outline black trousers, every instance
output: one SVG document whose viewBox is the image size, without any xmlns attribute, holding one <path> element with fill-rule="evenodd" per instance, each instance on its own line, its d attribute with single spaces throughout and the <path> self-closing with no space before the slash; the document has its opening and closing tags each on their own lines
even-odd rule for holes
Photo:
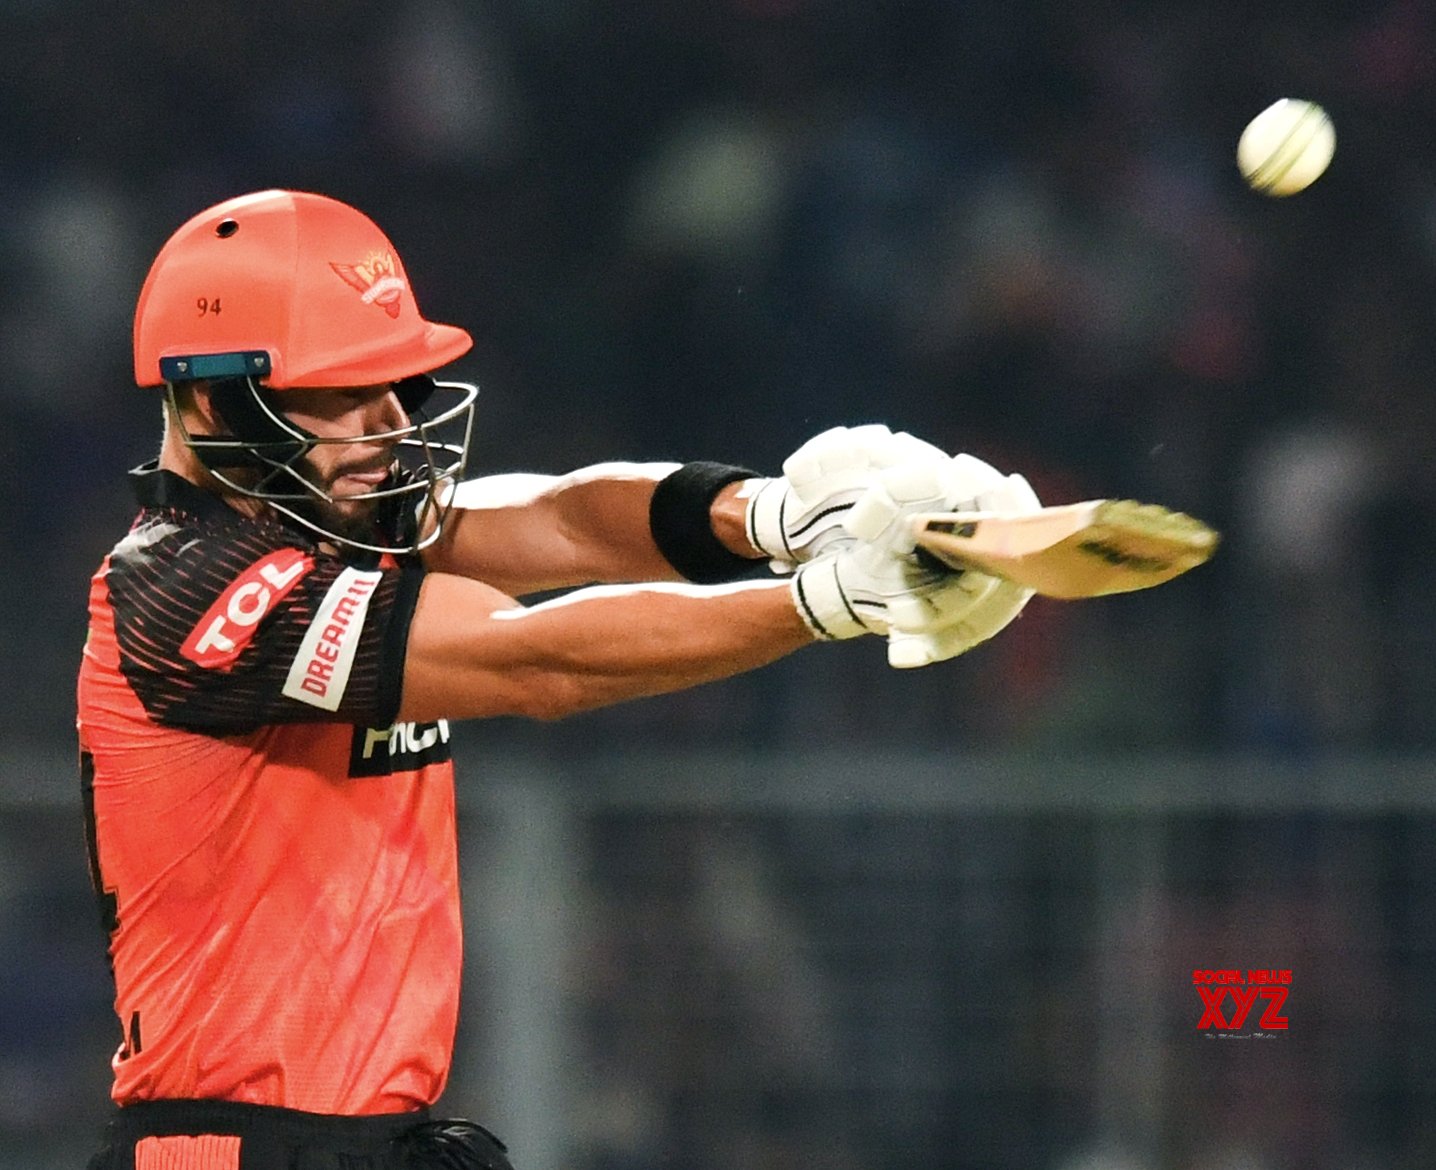
<svg viewBox="0 0 1436 1170">
<path fill-rule="evenodd" d="M 104 1146 L 90 1161 L 88 1170 L 513 1170 L 502 1142 L 481 1126 L 465 1120 L 435 1120 L 425 1111 L 401 1114 L 342 1117 L 224 1101 L 168 1100 L 141 1103 L 117 1109 L 106 1128 Z"/>
</svg>

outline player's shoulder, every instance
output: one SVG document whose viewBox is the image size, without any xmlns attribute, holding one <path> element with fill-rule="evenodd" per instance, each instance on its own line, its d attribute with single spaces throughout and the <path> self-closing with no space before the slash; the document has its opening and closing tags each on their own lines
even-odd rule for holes
<svg viewBox="0 0 1436 1170">
<path fill-rule="evenodd" d="M 127 534 L 113 546 L 108 559 L 110 577 L 132 577 L 152 582 L 169 578 L 191 578 L 224 573 L 285 549 L 313 557 L 315 549 L 311 543 L 285 526 L 262 519 L 251 519 L 235 514 L 231 517 L 206 517 L 186 512 L 142 508 Z"/>
<path fill-rule="evenodd" d="M 191 569 L 212 560 L 231 562 L 285 547 L 313 550 L 313 541 L 270 516 L 247 517 L 228 505 L 223 499 L 170 472 L 152 467 L 132 472 L 132 484 L 141 509 L 130 530 L 111 551 L 111 566 L 146 566 L 154 570 L 180 565 Z"/>
<path fill-rule="evenodd" d="M 329 559 L 305 535 L 269 516 L 245 517 L 219 498 L 170 473 L 149 471 L 135 485 L 141 510 L 130 530 L 110 554 L 104 576 L 106 586 L 97 603 L 108 609 L 124 666 L 133 679 L 193 678 L 196 667 L 227 670 L 255 641 L 266 621 L 302 598 L 303 589 L 321 564 L 332 574 Z"/>
<path fill-rule="evenodd" d="M 217 734 L 243 733 L 268 724 L 356 716 L 369 722 L 391 720 L 398 703 L 392 656 L 400 652 L 419 577 L 398 566 L 359 568 L 368 558 L 347 559 L 321 546 L 296 527 L 271 516 L 247 517 L 181 481 L 168 483 L 159 498 L 141 496 L 142 511 L 131 532 L 111 556 L 103 588 L 93 593 L 92 607 L 114 631 L 119 668 L 154 722 Z"/>
<path fill-rule="evenodd" d="M 127 597 L 177 610 L 206 605 L 220 597 L 244 596 L 262 589 L 284 590 L 312 568 L 318 555 L 312 540 L 270 517 L 248 518 L 227 505 L 222 499 L 168 472 L 151 469 L 135 473 L 140 511 L 129 532 L 116 544 L 109 557 L 107 576 L 111 598 L 117 602 Z"/>
</svg>

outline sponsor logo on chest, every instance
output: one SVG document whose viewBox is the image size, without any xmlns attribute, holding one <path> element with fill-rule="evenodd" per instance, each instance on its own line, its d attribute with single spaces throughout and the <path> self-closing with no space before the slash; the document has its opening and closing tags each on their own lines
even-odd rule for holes
<svg viewBox="0 0 1436 1170">
<path fill-rule="evenodd" d="M 352 741 L 349 773 L 351 777 L 379 776 L 404 771 L 411 771 L 428 764 L 443 762 L 451 758 L 449 723 L 445 719 L 427 723 L 399 722 L 388 728 L 355 727 Z"/>
</svg>

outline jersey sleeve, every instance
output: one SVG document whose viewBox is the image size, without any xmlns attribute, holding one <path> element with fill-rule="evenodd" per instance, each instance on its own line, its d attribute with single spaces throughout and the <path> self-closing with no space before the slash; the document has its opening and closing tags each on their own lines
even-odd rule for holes
<svg viewBox="0 0 1436 1170">
<path fill-rule="evenodd" d="M 138 525 L 111 556 L 107 582 L 122 672 L 152 720 L 161 725 L 214 734 L 243 734 L 268 725 L 307 722 L 339 722 L 385 727 L 394 721 L 400 703 L 406 643 L 423 571 L 417 559 L 392 568 L 363 568 L 283 540 L 274 528 L 211 530 L 152 520 Z"/>
</svg>

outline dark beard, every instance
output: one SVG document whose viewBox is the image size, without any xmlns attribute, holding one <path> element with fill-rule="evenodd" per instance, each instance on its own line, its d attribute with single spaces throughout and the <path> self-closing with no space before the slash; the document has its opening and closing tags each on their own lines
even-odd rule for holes
<svg viewBox="0 0 1436 1170">
<path fill-rule="evenodd" d="M 370 501 L 364 501 L 357 512 L 347 513 L 322 500 L 315 500 L 315 509 L 330 529 L 339 536 L 362 543 L 376 543 L 391 546 L 405 546 L 416 540 L 424 495 L 415 490 Z M 376 490 L 387 491 L 408 486 L 418 481 L 417 475 L 396 462 L 391 468 L 389 476 Z"/>
<path fill-rule="evenodd" d="M 378 519 L 383 501 L 365 501 L 356 511 L 345 511 L 325 501 L 316 499 L 311 506 L 322 526 L 340 537 L 362 543 L 374 543 L 381 534 Z"/>
<path fill-rule="evenodd" d="M 383 543 L 384 522 L 393 510 L 389 499 L 353 501 L 346 507 L 329 499 L 330 485 L 321 483 L 317 471 L 305 457 L 290 464 L 290 473 L 301 479 L 311 491 L 308 499 L 295 507 L 318 525 L 336 536 L 361 543 Z M 394 464 L 387 479 L 376 490 L 386 490 L 402 482 L 403 470 Z"/>
</svg>

